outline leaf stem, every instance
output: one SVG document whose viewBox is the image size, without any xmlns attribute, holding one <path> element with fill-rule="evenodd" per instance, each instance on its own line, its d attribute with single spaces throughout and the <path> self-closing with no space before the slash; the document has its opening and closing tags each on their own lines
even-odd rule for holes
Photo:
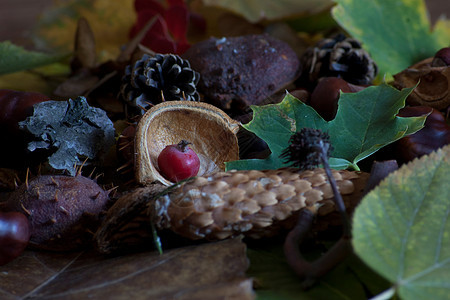
<svg viewBox="0 0 450 300">
<path fill-rule="evenodd" d="M 369 300 L 385 300 L 390 299 L 394 296 L 396 291 L 395 286 L 392 286 L 392 287 L 375 296 L 376 297 L 373 297 Z"/>
</svg>

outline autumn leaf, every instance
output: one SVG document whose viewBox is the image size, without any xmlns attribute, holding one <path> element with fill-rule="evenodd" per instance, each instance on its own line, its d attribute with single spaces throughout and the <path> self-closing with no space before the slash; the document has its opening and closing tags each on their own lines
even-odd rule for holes
<svg viewBox="0 0 450 300">
<path fill-rule="evenodd" d="M 403 299 L 448 299 L 450 288 L 448 284 L 450 280 L 450 223 L 448 218 L 450 210 L 450 194 L 448 174 L 450 174 L 450 144 L 439 150 L 403 166 L 397 171 L 388 176 L 380 185 L 367 195 L 356 209 L 353 220 L 353 243 L 356 253 L 372 268 L 392 283 L 392 288 L 386 291 L 385 295 L 392 295 L 396 293 Z"/>
<path fill-rule="evenodd" d="M 347 0 L 334 0 L 339 4 L 332 9 L 332 13 L 338 24 L 354 37 L 363 43 L 363 47 L 369 52 L 379 68 L 379 74 L 382 78 L 385 74 L 392 75 L 423 59 L 434 56 L 435 52 L 441 48 L 449 46 L 450 36 L 450 22 L 443 20 L 438 20 L 435 26 L 436 30 L 432 31 L 425 3 L 423 0 L 377 0 L 369 1 Z"/>
<path fill-rule="evenodd" d="M 52 55 L 40 52 L 34 51 L 27 51 L 22 47 L 15 45 L 8 41 L 0 42 L 0 75 L 31 69 L 58 62 L 63 59 L 68 57 L 68 55 Z"/>
<path fill-rule="evenodd" d="M 413 89 L 405 89 L 399 91 L 386 84 L 378 86 L 371 86 L 357 93 L 341 93 L 336 118 L 327 122 L 311 107 L 305 104 L 288 93 L 282 102 L 278 104 L 252 107 L 253 111 L 253 119 L 242 127 L 254 133 L 268 144 L 271 151 L 270 157 L 263 159 L 253 159 L 233 161 L 226 164 L 227 169 L 275 169 L 289 165 L 280 156 L 287 147 L 289 139 L 294 132 L 306 127 L 313 128 L 328 132 L 331 143 L 334 149 L 331 154 L 330 167 L 337 169 L 353 168 L 358 169 L 357 163 L 383 147 L 406 135 L 411 134 L 422 128 L 426 116 L 406 118 L 396 116 L 400 108 L 404 107 L 406 98 Z"/>
<path fill-rule="evenodd" d="M 45 11 L 36 27 L 34 39 L 39 48 L 58 49 L 68 51 L 72 51 L 74 46 L 74 39 L 78 21 L 82 16 L 88 21 L 96 39 L 96 44 L 99 60 L 104 61 L 108 59 L 116 59 L 120 52 L 120 47 L 129 42 L 129 31 L 136 19 L 136 16 L 133 8 L 134 0 L 115 1 L 101 0 L 70 0 L 56 3 L 52 8 Z"/>
<path fill-rule="evenodd" d="M 259 21 L 279 19 L 296 15 L 317 13 L 329 8 L 332 3 L 331 0 L 304 0 L 300 1 L 294 0 L 280 0 L 276 1 L 270 0 L 248 0 L 244 1 L 228 0 L 202 0 L 207 5 L 212 6 L 216 6 L 227 9 L 235 13 L 243 16 L 251 22 L 255 23 Z"/>
<path fill-rule="evenodd" d="M 240 239 L 231 239 L 225 241 L 181 248 L 165 251 L 163 255 L 159 255 L 155 252 L 146 252 L 106 258 L 94 253 L 63 253 L 37 252 L 27 251 L 21 256 L 7 265 L 1 267 L 0 278 L 0 298 L 6 300 L 21 298 L 86 299 L 167 299 L 223 299 L 227 298 L 240 299 L 253 299 L 252 281 L 244 275 L 248 265 L 245 253 L 245 246 Z"/>
</svg>

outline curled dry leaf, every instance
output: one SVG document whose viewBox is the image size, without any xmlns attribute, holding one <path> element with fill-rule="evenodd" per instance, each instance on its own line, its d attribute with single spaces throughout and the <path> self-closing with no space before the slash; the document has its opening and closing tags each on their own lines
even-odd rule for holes
<svg viewBox="0 0 450 300">
<path fill-rule="evenodd" d="M 413 87 L 420 81 L 419 85 L 415 88 L 411 94 L 407 99 L 407 102 L 412 105 L 416 105 L 429 106 L 439 110 L 447 108 L 450 104 L 450 66 L 433 66 L 432 62 L 434 58 L 428 58 L 393 76 L 395 80 L 393 84 L 396 88 L 400 89 Z"/>
<path fill-rule="evenodd" d="M 168 186 L 174 184 L 162 176 L 158 170 L 157 159 L 160 152 L 168 145 L 177 144 L 182 140 L 190 141 L 190 147 L 196 152 L 200 159 L 200 165 L 199 176 L 207 175 L 225 169 L 224 163 L 228 161 L 237 160 L 239 156 L 238 142 L 236 134 L 239 129 L 239 123 L 231 118 L 221 110 L 211 105 L 202 102 L 184 101 L 167 101 L 153 107 L 143 115 L 137 126 L 135 141 L 135 160 L 136 178 L 139 184 L 147 184 L 156 181 Z"/>
</svg>

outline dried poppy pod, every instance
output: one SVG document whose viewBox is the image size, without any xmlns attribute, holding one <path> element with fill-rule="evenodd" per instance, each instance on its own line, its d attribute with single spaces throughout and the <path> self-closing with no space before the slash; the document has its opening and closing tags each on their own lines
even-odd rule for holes
<svg viewBox="0 0 450 300">
<path fill-rule="evenodd" d="M 408 97 L 407 102 L 412 105 L 428 106 L 440 110 L 447 108 L 450 104 L 450 66 L 435 66 L 433 63 L 434 58 L 432 57 L 424 60 L 410 67 L 393 76 L 395 80 L 393 84 L 397 89 L 409 88 L 414 87 L 420 80 L 419 84 Z"/>
<path fill-rule="evenodd" d="M 156 181 L 168 186 L 174 184 L 162 176 L 159 171 L 157 161 L 159 153 L 168 145 L 176 144 L 183 140 L 190 141 L 190 148 L 196 152 L 200 159 L 200 165 L 199 176 L 207 175 L 225 169 L 225 162 L 239 159 L 238 141 L 236 135 L 239 128 L 239 123 L 231 118 L 223 111 L 207 103 L 186 101 L 167 101 L 153 107 L 143 115 L 137 126 L 135 141 L 135 173 L 138 184 L 148 184 Z"/>
<path fill-rule="evenodd" d="M 185 237 L 192 239 L 222 239 L 242 234 L 254 238 L 276 235 L 282 227 L 288 228 L 295 224 L 297 212 L 306 207 L 319 207 L 318 215 L 326 215 L 335 212 L 334 196 L 324 170 L 320 168 L 312 170 L 300 171 L 295 168 L 282 168 L 284 169 L 259 171 L 255 170 L 219 172 L 207 177 L 198 177 L 194 179 L 180 184 L 172 189 L 165 195 L 148 204 L 150 216 L 158 228 L 167 228 Z M 347 208 L 356 206 L 359 201 L 368 178 L 368 173 L 343 170 L 339 171 L 333 170 L 333 175 Z"/>
</svg>

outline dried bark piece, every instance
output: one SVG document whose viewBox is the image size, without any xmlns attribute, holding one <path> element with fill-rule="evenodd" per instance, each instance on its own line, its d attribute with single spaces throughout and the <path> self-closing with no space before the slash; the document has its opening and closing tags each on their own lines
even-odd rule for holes
<svg viewBox="0 0 450 300">
<path fill-rule="evenodd" d="M 393 84 L 397 89 L 409 88 L 413 87 L 420 81 L 419 85 L 416 87 L 407 99 L 407 102 L 412 105 L 418 105 L 429 106 L 439 110 L 447 108 L 450 104 L 450 66 L 432 66 L 433 58 L 428 58 L 414 65 L 393 76 L 395 80 Z"/>
<path fill-rule="evenodd" d="M 182 139 L 192 143 L 188 146 L 195 151 L 200 159 L 200 165 L 199 176 L 210 174 L 219 170 L 225 170 L 224 162 L 240 159 L 236 134 L 239 129 L 239 123 L 231 118 L 221 110 L 207 103 L 188 101 L 167 101 L 153 107 L 143 115 L 137 126 L 135 141 L 136 160 L 135 165 L 137 182 L 143 184 L 151 183 L 156 181 L 168 186 L 174 184 L 159 173 L 157 162 L 158 155 L 167 145 L 178 144 Z"/>
<path fill-rule="evenodd" d="M 207 177 L 185 182 L 172 189 L 169 193 L 149 203 L 149 213 L 159 228 L 169 228 L 173 231 L 185 237 L 192 239 L 222 239 L 242 234 L 254 238 L 259 238 L 276 234 L 283 227 L 290 227 L 294 218 L 300 209 L 309 206 L 319 205 L 318 215 L 326 215 L 335 211 L 332 191 L 323 169 L 317 169 L 302 172 L 292 168 L 285 168 L 276 170 L 256 171 L 236 171 L 220 172 Z M 354 207 L 360 196 L 368 177 L 367 173 L 355 172 L 343 170 L 339 171 L 333 170 L 333 175 L 346 204 Z"/>
</svg>

